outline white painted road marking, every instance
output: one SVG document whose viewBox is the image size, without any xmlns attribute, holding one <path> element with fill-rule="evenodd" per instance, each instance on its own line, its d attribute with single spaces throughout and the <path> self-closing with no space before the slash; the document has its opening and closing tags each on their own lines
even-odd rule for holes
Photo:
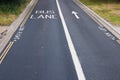
<svg viewBox="0 0 120 80">
<path fill-rule="evenodd" d="M 59 13 L 62 23 L 64 30 L 65 34 L 68 44 L 71 54 L 74 64 L 75 68 L 77 74 L 78 80 L 86 80 L 81 66 L 80 62 L 75 49 L 71 38 L 69 32 L 65 21 L 60 7 L 58 0 L 56 0 L 56 2 L 58 9 Z"/>
<path fill-rule="evenodd" d="M 102 31 L 106 36 L 112 40 L 116 40 L 115 36 L 110 33 L 106 28 L 102 27 L 98 27 L 98 29 Z"/>
<path fill-rule="evenodd" d="M 49 14 L 45 15 L 42 14 L 37 16 L 32 15 L 31 14 L 30 19 L 56 19 L 55 15 L 50 15 L 52 14 L 47 15 Z"/>
<path fill-rule="evenodd" d="M 36 9 L 35 14 L 55 14 L 55 11 L 53 10 L 37 10 Z"/>
<path fill-rule="evenodd" d="M 31 14 L 30 19 L 34 20 L 37 19 L 57 19 L 57 17 L 55 16 L 57 16 L 54 10 L 36 10 L 35 13 Z"/>
<path fill-rule="evenodd" d="M 24 27 L 22 25 L 18 30 L 18 31 L 15 36 L 13 40 L 15 42 L 20 39 L 22 34 L 24 30 Z"/>
<path fill-rule="evenodd" d="M 77 15 L 78 13 L 74 11 L 72 11 L 72 14 L 77 18 L 75 19 L 79 19 L 81 18 Z"/>
</svg>

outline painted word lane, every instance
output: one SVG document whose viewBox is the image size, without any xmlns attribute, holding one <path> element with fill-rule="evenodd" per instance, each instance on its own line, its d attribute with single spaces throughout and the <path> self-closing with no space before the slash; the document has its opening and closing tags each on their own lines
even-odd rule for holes
<svg viewBox="0 0 120 80">
<path fill-rule="evenodd" d="M 54 10 L 36 10 L 35 13 L 31 14 L 30 19 L 56 19 L 56 15 Z"/>
</svg>

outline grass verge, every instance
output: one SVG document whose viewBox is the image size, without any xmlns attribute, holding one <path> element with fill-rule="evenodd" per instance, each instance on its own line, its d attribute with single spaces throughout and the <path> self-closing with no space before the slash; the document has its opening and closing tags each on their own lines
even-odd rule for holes
<svg viewBox="0 0 120 80">
<path fill-rule="evenodd" d="M 22 11 L 23 13 L 23 9 L 24 10 L 26 6 L 31 0 L 25 0 L 27 1 L 23 4 L 19 6 L 15 6 L 15 4 L 13 5 L 0 3 L 0 25 L 3 26 L 9 26 L 21 13 Z"/>
<path fill-rule="evenodd" d="M 120 2 L 115 1 L 117 2 L 110 0 L 103 0 L 105 1 L 99 0 L 98 1 L 92 0 L 79 0 L 86 5 L 94 11 L 99 15 L 105 19 L 112 24 L 118 26 L 120 26 Z"/>
</svg>

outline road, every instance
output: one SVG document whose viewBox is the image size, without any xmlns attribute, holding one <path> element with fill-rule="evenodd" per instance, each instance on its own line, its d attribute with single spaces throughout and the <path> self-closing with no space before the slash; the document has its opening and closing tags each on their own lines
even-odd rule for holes
<svg viewBox="0 0 120 80">
<path fill-rule="evenodd" d="M 33 10 L 25 24 L 19 27 L 17 31 L 15 32 L 13 36 L 4 50 L 1 54 L 0 59 L 0 80 L 120 80 L 120 45 L 116 42 L 117 38 L 113 36 L 110 32 L 103 27 L 99 25 L 93 20 L 81 9 L 71 0 L 39 0 L 37 4 Z"/>
</svg>

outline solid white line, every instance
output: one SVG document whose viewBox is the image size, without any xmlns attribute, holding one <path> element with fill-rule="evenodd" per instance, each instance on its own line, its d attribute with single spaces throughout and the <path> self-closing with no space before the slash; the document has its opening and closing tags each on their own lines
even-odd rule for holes
<svg viewBox="0 0 120 80">
<path fill-rule="evenodd" d="M 64 30 L 65 34 L 68 44 L 71 54 L 74 64 L 75 68 L 77 74 L 78 80 L 86 80 L 81 66 L 80 62 L 75 49 L 71 38 L 69 32 L 65 21 L 60 7 L 58 0 L 56 0 L 56 2 L 58 9 L 61 20 Z"/>
</svg>

